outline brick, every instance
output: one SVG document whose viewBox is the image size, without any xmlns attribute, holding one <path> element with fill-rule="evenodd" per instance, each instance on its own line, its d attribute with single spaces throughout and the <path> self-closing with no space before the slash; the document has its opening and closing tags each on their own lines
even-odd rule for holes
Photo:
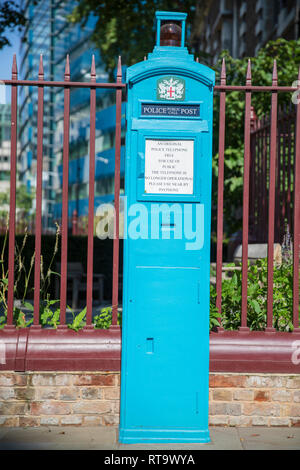
<svg viewBox="0 0 300 470">
<path fill-rule="evenodd" d="M 264 402 L 269 400 L 270 397 L 268 392 L 261 390 L 257 391 L 255 391 L 254 397 L 254 401 Z"/>
<path fill-rule="evenodd" d="M 287 388 L 294 389 L 300 389 L 300 377 L 292 377 L 287 380 Z"/>
<path fill-rule="evenodd" d="M 0 426 L 5 427 L 17 427 L 19 424 L 19 418 L 16 416 L 0 416 Z"/>
<path fill-rule="evenodd" d="M 293 398 L 294 402 L 298 402 L 296 403 L 300 402 L 300 390 L 298 390 L 294 392 L 294 396 Z"/>
<path fill-rule="evenodd" d="M 82 402 L 83 401 L 72 404 L 72 407 L 73 413 L 78 414 L 98 414 L 110 412 L 112 407 L 111 402 L 107 401 L 106 402 L 100 401 L 86 401 Z"/>
<path fill-rule="evenodd" d="M 58 394 L 58 390 L 57 387 L 39 387 L 37 388 L 36 389 L 36 401 L 42 400 L 55 399 L 56 399 Z"/>
<path fill-rule="evenodd" d="M 0 390 L 0 400 L 5 400 L 14 398 L 15 396 L 14 388 L 12 387 L 1 387 Z"/>
<path fill-rule="evenodd" d="M 272 378 L 268 376 L 248 376 L 246 380 L 246 387 L 249 388 L 255 387 L 261 388 L 265 388 L 272 387 L 274 383 L 272 380 Z"/>
<path fill-rule="evenodd" d="M 73 383 L 73 375 L 69 374 L 57 374 L 55 378 L 55 384 L 59 386 L 71 386 Z"/>
<path fill-rule="evenodd" d="M 66 401 L 72 401 L 76 400 L 79 396 L 79 390 L 76 388 L 78 387 L 64 387 L 60 389 L 59 396 L 61 400 Z"/>
<path fill-rule="evenodd" d="M 70 415 L 61 418 L 61 425 L 81 425 L 82 423 L 82 417 L 77 415 L 78 416 Z"/>
<path fill-rule="evenodd" d="M 287 383 L 287 377 L 281 376 L 271 376 L 272 387 L 277 388 L 285 388 Z"/>
<path fill-rule="evenodd" d="M 229 416 L 209 416 L 209 425 L 214 426 L 224 426 L 228 425 L 229 418 L 227 417 Z"/>
<path fill-rule="evenodd" d="M 22 427 L 35 427 L 40 425 L 40 419 L 36 417 L 28 416 L 20 416 L 19 419 L 19 426 Z"/>
<path fill-rule="evenodd" d="M 103 393 L 104 399 L 119 399 L 120 397 L 120 389 L 115 387 L 113 388 L 107 388 L 103 389 Z"/>
<path fill-rule="evenodd" d="M 4 402 L 0 402 L 0 414 L 7 415 L 25 415 L 29 410 L 30 405 L 26 402 L 8 401 Z"/>
<path fill-rule="evenodd" d="M 0 386 L 14 386 L 12 385 L 26 386 L 27 382 L 27 374 L 25 373 L 4 372 L 3 372 L 0 372 Z"/>
<path fill-rule="evenodd" d="M 36 415 L 66 415 L 71 413 L 71 409 L 70 404 L 66 403 L 62 403 L 54 401 L 49 401 L 45 402 L 33 402 L 31 405 L 31 414 Z"/>
<path fill-rule="evenodd" d="M 13 386 L 15 383 L 15 377 L 13 373 L 2 373 L 1 371 L 0 376 L 0 386 Z"/>
<path fill-rule="evenodd" d="M 119 416 L 117 415 L 104 415 L 102 419 L 102 425 L 105 426 L 114 426 L 119 424 Z"/>
<path fill-rule="evenodd" d="M 102 398 L 102 390 L 96 387 L 82 387 L 80 390 L 82 399 L 90 400 L 91 399 L 98 399 Z"/>
<path fill-rule="evenodd" d="M 115 384 L 115 374 L 82 374 L 84 375 L 79 375 L 74 378 L 74 385 L 89 386 L 114 386 Z"/>
<path fill-rule="evenodd" d="M 243 403 L 243 413 L 244 415 L 259 416 L 280 416 L 280 406 L 279 404 L 267 403 L 262 403 L 259 402 L 255 403 Z"/>
<path fill-rule="evenodd" d="M 115 400 L 117 401 L 113 401 L 112 404 L 112 409 L 113 413 L 115 413 L 119 414 L 120 412 L 120 400 Z"/>
<path fill-rule="evenodd" d="M 289 404 L 286 403 L 282 404 L 282 402 L 280 406 L 281 408 L 281 412 L 280 416 L 282 416 L 286 417 L 291 416 L 291 406 L 290 402 Z"/>
<path fill-rule="evenodd" d="M 253 401 L 254 397 L 254 392 L 253 390 L 241 389 L 239 390 L 234 390 L 233 393 L 233 398 L 234 400 L 243 401 Z"/>
<path fill-rule="evenodd" d="M 228 421 L 229 426 L 251 426 L 252 424 L 252 417 L 238 416 L 229 416 L 229 423 Z"/>
<path fill-rule="evenodd" d="M 225 405 L 227 406 L 226 407 L 227 413 L 229 415 L 237 416 L 242 414 L 241 411 L 241 404 L 237 403 L 229 403 Z"/>
<path fill-rule="evenodd" d="M 296 405 L 298 404 L 294 405 L 291 405 L 290 415 L 293 417 L 300 417 L 300 405 Z"/>
<path fill-rule="evenodd" d="M 44 416 L 40 418 L 40 425 L 43 426 L 58 426 L 59 424 L 59 419 L 56 417 L 46 416 Z"/>
<path fill-rule="evenodd" d="M 24 372 L 26 373 L 16 373 L 15 376 L 15 384 L 18 386 L 27 386 L 28 380 L 28 373 Z"/>
<path fill-rule="evenodd" d="M 36 386 L 52 386 L 56 385 L 55 382 L 55 374 L 53 373 L 49 374 L 35 374 L 31 376 L 31 385 Z"/>
<path fill-rule="evenodd" d="M 268 426 L 269 418 L 267 417 L 258 416 L 254 416 L 252 419 L 252 425 L 255 426 Z"/>
<path fill-rule="evenodd" d="M 230 387 L 228 388 L 239 387 L 239 388 L 244 387 L 244 386 L 246 382 L 247 378 L 246 376 L 236 375 L 210 375 L 209 380 L 209 385 L 211 388 L 215 388 L 219 387 L 221 388 L 225 388 Z"/>
<path fill-rule="evenodd" d="M 228 403 L 214 402 L 209 405 L 209 414 L 214 415 L 240 415 L 241 413 L 241 405 L 237 403 Z"/>
<path fill-rule="evenodd" d="M 31 387 L 16 387 L 15 390 L 15 395 L 18 400 L 30 400 L 34 399 L 35 395 L 35 389 Z"/>
<path fill-rule="evenodd" d="M 213 400 L 220 401 L 231 401 L 232 399 L 232 392 L 231 390 L 215 389 L 217 390 L 213 390 L 213 395 L 212 393 L 213 399 Z"/>
<path fill-rule="evenodd" d="M 84 416 L 83 419 L 82 425 L 85 426 L 99 426 L 101 423 L 102 425 L 102 418 L 98 416 Z"/>
<path fill-rule="evenodd" d="M 290 392 L 286 390 L 274 390 L 271 395 L 272 401 L 289 402 L 291 401 L 291 396 L 292 396 L 291 392 Z"/>
<path fill-rule="evenodd" d="M 290 424 L 290 419 L 288 418 L 277 418 L 271 417 L 269 423 L 270 426 L 289 426 Z"/>
<path fill-rule="evenodd" d="M 225 415 L 227 414 L 227 410 L 226 405 L 227 404 L 223 403 L 214 402 L 209 404 L 209 414 L 212 415 Z"/>
</svg>

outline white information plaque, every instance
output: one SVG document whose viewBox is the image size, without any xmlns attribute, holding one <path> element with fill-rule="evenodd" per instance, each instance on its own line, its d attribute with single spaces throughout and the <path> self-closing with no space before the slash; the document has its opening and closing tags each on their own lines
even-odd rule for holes
<svg viewBox="0 0 300 470">
<path fill-rule="evenodd" d="M 160 140 L 152 139 L 146 139 L 145 152 L 145 193 L 173 194 L 193 194 L 193 172 L 194 150 L 194 141 L 190 140 L 164 139 Z"/>
</svg>

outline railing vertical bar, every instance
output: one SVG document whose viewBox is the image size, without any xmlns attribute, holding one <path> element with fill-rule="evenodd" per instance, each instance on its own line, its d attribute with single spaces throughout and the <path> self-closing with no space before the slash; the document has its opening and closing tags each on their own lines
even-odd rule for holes
<svg viewBox="0 0 300 470">
<path fill-rule="evenodd" d="M 294 161 L 294 210 L 293 251 L 293 324 L 295 333 L 300 331 L 299 324 L 299 255 L 300 233 L 300 102 L 298 97 L 296 120 L 295 137 L 296 141 Z M 300 80 L 300 69 L 299 67 L 298 80 L 298 84 Z"/>
<path fill-rule="evenodd" d="M 216 290 L 217 294 L 216 301 L 216 306 L 220 315 L 219 320 L 221 326 L 222 293 L 222 277 L 223 245 L 223 207 L 224 185 L 224 161 L 225 139 L 226 99 L 226 91 L 221 91 L 220 94 L 219 128 L 219 144 L 218 179 L 217 227 L 217 242 L 216 265 Z M 225 59 L 223 58 L 221 73 L 221 85 L 226 85 L 226 70 Z"/>
<path fill-rule="evenodd" d="M 64 123 L 63 146 L 63 178 L 62 191 L 62 215 L 61 238 L 61 272 L 60 295 L 60 326 L 64 328 L 66 324 L 67 293 L 67 260 L 68 238 L 68 194 L 69 150 L 69 136 L 70 114 L 70 87 L 64 84 Z M 64 81 L 66 82 L 70 81 L 70 74 L 69 57 L 67 54 Z"/>
<path fill-rule="evenodd" d="M 257 151 L 257 155 L 255 154 L 255 158 L 257 167 L 257 171 L 254 176 L 254 187 L 256 188 L 255 193 L 256 208 L 255 227 L 255 234 L 257 235 L 260 222 L 262 214 L 260 200 L 261 202 L 263 186 L 262 182 L 263 174 L 262 162 L 261 141 L 261 132 L 258 134 L 256 134 L 258 139 Z M 252 154 L 251 159 L 250 165 L 252 165 Z"/>
<path fill-rule="evenodd" d="M 10 168 L 10 199 L 9 222 L 9 246 L 8 269 L 8 285 L 7 308 L 7 327 L 13 327 L 14 295 L 14 268 L 15 246 L 15 221 L 16 217 L 15 213 L 16 207 L 16 172 L 17 150 L 17 85 L 11 84 L 11 148 L 10 161 L 11 159 Z M 16 55 L 13 56 L 12 75 L 12 80 L 18 80 L 16 57 Z"/>
<path fill-rule="evenodd" d="M 268 117 L 264 118 L 265 125 L 264 134 L 264 182 L 265 180 L 264 187 L 264 209 L 263 213 L 264 217 L 264 220 L 267 221 L 268 193 L 268 188 L 269 184 L 268 177 L 268 147 L 269 149 L 268 142 L 269 129 L 268 122 Z M 265 222 L 264 227 L 264 241 L 268 240 L 267 239 L 268 234 L 267 229 L 267 225 Z"/>
<path fill-rule="evenodd" d="M 248 239 L 249 217 L 249 186 L 250 154 L 250 140 L 251 118 L 251 92 L 246 91 L 245 102 L 245 115 L 244 138 L 244 167 L 243 190 L 243 219 L 242 242 L 242 294 L 241 317 L 241 323 L 240 330 L 244 331 L 248 331 L 247 322 L 247 293 L 248 271 Z M 251 62 L 249 58 L 246 79 L 246 84 L 251 86 Z"/>
<path fill-rule="evenodd" d="M 273 327 L 273 280 L 274 258 L 274 240 L 275 218 L 275 196 L 276 174 L 276 157 L 277 153 L 276 149 L 277 137 L 277 117 L 278 95 L 276 91 L 273 91 L 271 101 L 271 115 L 270 138 L 270 153 L 269 186 L 269 199 L 268 222 L 268 269 L 267 304 L 267 326 L 266 331 L 272 332 L 276 330 Z M 277 86 L 277 71 L 276 62 L 274 60 L 272 85 Z"/>
<path fill-rule="evenodd" d="M 42 84 L 38 88 L 38 106 L 37 129 L 37 172 L 36 195 L 36 219 L 35 242 L 35 259 L 34 282 L 34 317 L 33 326 L 37 327 L 39 323 L 40 295 L 40 285 L 41 263 L 41 246 L 42 224 L 42 178 L 43 156 L 43 131 L 44 99 L 44 88 Z M 44 79 L 44 76 L 42 54 L 40 60 L 38 78 L 41 83 Z"/>
<path fill-rule="evenodd" d="M 93 252 L 94 230 L 94 192 L 95 170 L 95 136 L 96 114 L 96 88 L 91 87 L 90 92 L 90 144 L 89 167 L 89 202 L 88 225 L 88 229 L 87 272 L 86 301 L 87 305 L 86 322 L 87 327 L 92 325 L 92 313 L 93 291 Z M 93 54 L 92 58 L 91 73 L 91 83 L 96 83 L 96 78 L 95 59 Z"/>
<path fill-rule="evenodd" d="M 281 233 L 280 226 L 280 205 L 282 200 L 281 197 L 281 139 L 280 132 L 277 131 L 276 139 L 277 143 L 276 152 L 277 156 L 276 161 L 276 166 L 275 189 L 276 198 L 275 203 L 275 223 L 274 230 L 275 228 L 274 242 L 280 240 Z M 278 110 L 278 117 L 281 113 L 280 107 Z M 277 128 L 279 123 L 277 119 Z"/>
<path fill-rule="evenodd" d="M 291 211 L 291 171 L 292 167 L 291 163 L 292 153 L 291 138 L 289 136 L 288 140 L 288 152 L 287 173 L 287 206 L 288 222 L 289 230 L 291 230 L 291 222 L 292 218 Z M 289 109 L 288 129 L 287 130 L 288 136 L 292 135 L 292 122 L 293 116 L 291 112 L 291 106 Z"/>
<path fill-rule="evenodd" d="M 115 173 L 114 177 L 115 179 L 114 183 L 115 187 L 114 194 L 115 221 L 114 228 L 113 251 L 113 274 L 112 297 L 112 326 L 117 328 L 118 314 L 118 300 L 119 278 L 119 221 L 120 199 L 120 167 L 121 145 L 121 118 L 122 96 L 122 90 L 120 87 L 116 92 L 116 122 L 115 145 Z M 117 73 L 117 83 L 122 83 L 122 75 L 121 58 L 119 55 Z"/>
<path fill-rule="evenodd" d="M 256 139 L 255 128 L 254 109 L 255 108 L 251 107 L 251 117 L 250 148 L 250 156 L 251 154 L 250 163 L 250 176 L 249 180 L 250 188 L 249 211 L 249 219 L 251 222 L 251 228 L 253 232 L 255 229 L 255 196 L 257 193 L 256 180 L 255 176 L 258 168 L 259 168 L 258 163 L 259 159 L 256 151 Z"/>
<path fill-rule="evenodd" d="M 286 148 L 287 141 L 286 137 L 287 133 L 287 122 L 284 118 L 280 124 L 280 127 L 279 125 L 280 133 L 281 135 L 282 133 L 283 151 L 283 156 L 282 179 L 282 199 L 281 222 L 281 227 L 283 231 L 283 235 L 285 231 L 285 222 L 287 210 L 286 203 L 287 205 L 286 182 L 286 161 L 287 157 Z M 286 115 L 287 111 L 286 107 L 284 107 L 284 115 Z M 281 244 L 282 240 L 280 240 Z"/>
</svg>

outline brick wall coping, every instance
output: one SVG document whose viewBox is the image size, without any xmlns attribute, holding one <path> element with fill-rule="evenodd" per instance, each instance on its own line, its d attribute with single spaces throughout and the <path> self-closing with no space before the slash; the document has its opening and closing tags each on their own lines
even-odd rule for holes
<svg viewBox="0 0 300 470">
<path fill-rule="evenodd" d="M 84 370 L 103 371 L 107 370 L 116 371 L 120 370 L 121 352 L 121 334 L 119 328 L 100 330 L 89 328 L 75 332 L 69 329 L 45 329 L 32 327 L 25 329 L 6 328 L 0 331 L 0 343 L 5 344 L 5 363 L 0 360 L 0 370 L 31 371 L 67 371 Z M 300 373 L 300 333 L 292 333 L 276 332 L 272 333 L 260 332 L 252 332 L 227 331 L 218 333 L 210 333 L 210 368 L 211 372 L 284 373 Z"/>
</svg>

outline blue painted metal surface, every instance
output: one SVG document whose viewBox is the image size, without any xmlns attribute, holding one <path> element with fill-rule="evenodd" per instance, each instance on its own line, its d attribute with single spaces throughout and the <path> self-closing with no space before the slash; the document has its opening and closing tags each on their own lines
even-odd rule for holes
<svg viewBox="0 0 300 470">
<path fill-rule="evenodd" d="M 125 196 L 126 200 L 125 219 L 122 342 L 120 430 L 119 440 L 125 443 L 148 442 L 209 442 L 208 419 L 209 315 L 210 230 L 212 151 L 212 117 L 214 74 L 212 70 L 196 62 L 184 46 L 178 47 L 161 47 L 159 29 L 161 21 L 169 19 L 185 22 L 186 14 L 157 12 L 158 31 L 156 47 L 148 59 L 127 69 L 128 99 L 126 114 L 127 122 L 125 174 Z M 180 106 L 187 108 L 199 110 L 189 114 L 180 111 Z M 162 86 L 162 99 L 159 93 L 161 83 L 167 83 L 167 88 Z M 146 105 L 155 109 L 144 114 Z M 174 100 L 174 88 L 179 85 L 184 85 L 177 89 Z M 171 104 L 175 110 L 170 112 L 170 107 L 163 107 Z M 157 105 L 162 106 L 158 117 Z"/>
</svg>

